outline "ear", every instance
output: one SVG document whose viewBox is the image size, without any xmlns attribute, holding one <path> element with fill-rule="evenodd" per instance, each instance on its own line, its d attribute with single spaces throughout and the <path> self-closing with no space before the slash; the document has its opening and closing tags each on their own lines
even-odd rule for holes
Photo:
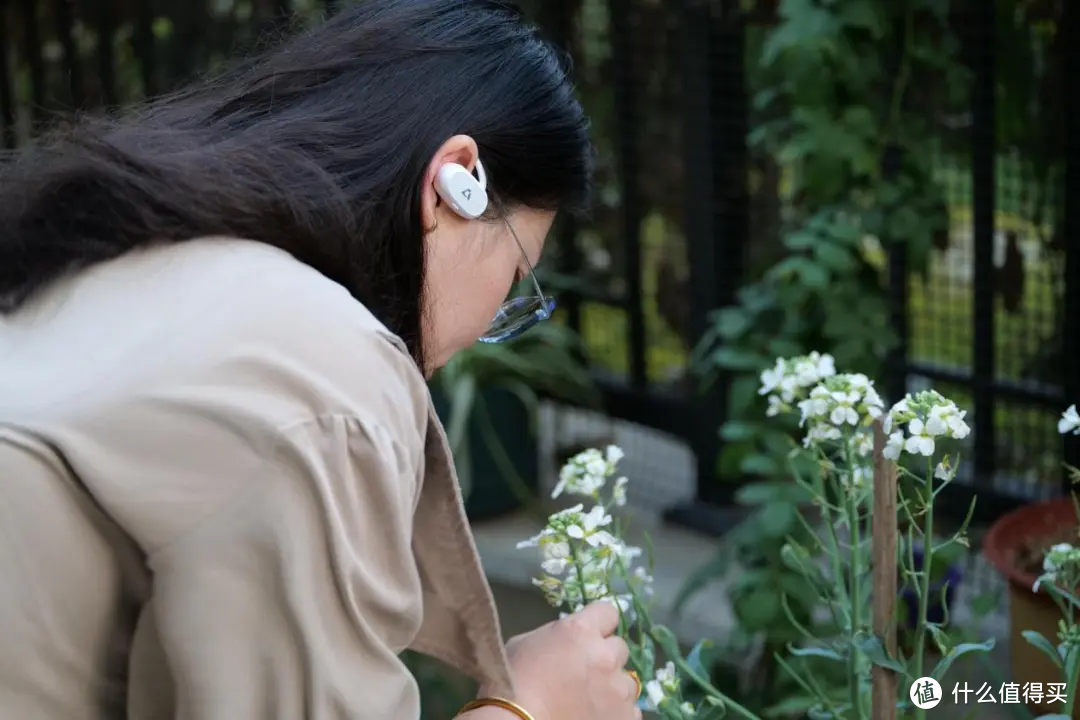
<svg viewBox="0 0 1080 720">
<path fill-rule="evenodd" d="M 465 221 L 454 213 L 446 211 L 439 207 L 443 204 L 435 189 L 436 178 L 440 168 L 449 163 L 455 163 L 463 166 L 471 172 L 475 169 L 478 157 L 478 148 L 474 139 L 467 135 L 455 135 L 444 142 L 432 157 L 424 176 L 421 200 L 421 208 L 423 227 L 430 229 L 435 227 L 440 222 L 448 222 L 450 217 Z"/>
</svg>

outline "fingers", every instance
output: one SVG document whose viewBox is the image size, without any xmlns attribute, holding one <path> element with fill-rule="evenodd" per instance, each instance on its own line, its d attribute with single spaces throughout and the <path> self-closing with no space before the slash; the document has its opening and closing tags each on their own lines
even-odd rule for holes
<svg viewBox="0 0 1080 720">
<path fill-rule="evenodd" d="M 620 699 L 622 706 L 627 708 L 631 712 L 625 717 L 632 718 L 642 718 L 641 710 L 637 706 L 637 701 L 639 696 L 638 683 L 629 672 L 624 671 L 617 674 L 614 679 L 616 696 Z"/>
<path fill-rule="evenodd" d="M 600 658 L 606 668 L 622 670 L 628 661 L 630 652 L 628 645 L 623 638 L 616 636 L 611 636 L 602 640 L 599 652 Z"/>
<path fill-rule="evenodd" d="M 620 614 L 617 608 L 613 603 L 605 601 L 597 601 L 587 606 L 572 617 L 579 626 L 586 630 L 593 630 L 599 632 L 604 638 L 614 634 L 618 627 L 620 619 Z"/>
</svg>

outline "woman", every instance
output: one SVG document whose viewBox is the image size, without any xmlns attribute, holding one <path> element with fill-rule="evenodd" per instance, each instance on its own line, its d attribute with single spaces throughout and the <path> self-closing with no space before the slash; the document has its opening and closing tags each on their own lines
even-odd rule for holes
<svg viewBox="0 0 1080 720">
<path fill-rule="evenodd" d="M 478 678 L 484 699 L 460 715 L 469 720 L 620 720 L 636 717 L 637 680 L 624 671 L 627 646 L 615 636 L 616 610 L 603 603 L 502 645 L 495 612 L 465 520 L 448 450 L 424 378 L 476 339 L 503 340 L 548 315 L 551 305 L 541 294 L 501 306 L 513 282 L 530 278 L 556 210 L 580 210 L 587 197 L 590 163 L 587 123 L 556 54 L 509 6 L 495 0 L 368 0 L 216 80 L 112 120 L 87 120 L 17 156 L 0 175 L 0 582 L 0 717 L 47 720 L 184 718 L 193 720 L 418 718 L 418 689 L 397 656 L 407 646 L 437 656 Z"/>
</svg>

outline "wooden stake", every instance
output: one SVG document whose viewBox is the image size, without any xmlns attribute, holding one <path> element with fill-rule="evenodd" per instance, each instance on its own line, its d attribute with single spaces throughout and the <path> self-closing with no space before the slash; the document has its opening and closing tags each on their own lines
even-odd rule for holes
<svg viewBox="0 0 1080 720">
<path fill-rule="evenodd" d="M 880 420 L 874 423 L 874 452 L 872 534 L 872 595 L 873 631 L 882 641 L 890 658 L 896 658 L 896 621 L 898 529 L 897 524 L 897 469 L 895 463 L 882 455 L 887 438 Z M 876 665 L 872 669 L 872 720 L 896 720 L 897 677 L 894 671 Z"/>
</svg>

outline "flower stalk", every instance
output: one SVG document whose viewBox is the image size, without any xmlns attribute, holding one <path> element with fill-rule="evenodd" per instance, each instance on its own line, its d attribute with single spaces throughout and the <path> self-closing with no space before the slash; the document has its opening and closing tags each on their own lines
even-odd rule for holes
<svg viewBox="0 0 1080 720">
<path fill-rule="evenodd" d="M 791 645 L 777 663 L 817 703 L 808 713 L 811 717 L 862 720 L 895 716 L 879 710 L 890 707 L 925 719 L 925 710 L 913 706 L 896 680 L 932 677 L 940 682 L 955 660 L 964 654 L 992 650 L 993 640 L 952 646 L 940 623 L 929 621 L 934 553 L 954 542 L 966 546 L 966 522 L 947 541 L 935 541 L 934 503 L 941 489 L 956 477 L 957 467 L 945 449 L 970 435 L 964 411 L 934 390 L 910 394 L 888 407 L 865 374 L 838 373 L 830 355 L 815 354 L 780 360 L 762 374 L 759 394 L 767 399 L 766 417 L 798 414 L 801 439 L 791 453 L 815 459 L 815 476 L 792 479 L 808 491 L 819 511 L 816 524 L 800 512 L 798 519 L 811 535 L 808 547 L 790 540 L 781 553 L 784 562 L 802 575 L 822 598 L 834 621 L 827 637 L 791 616 L 786 599 L 780 604 L 803 639 Z M 576 454 L 562 469 L 552 497 L 573 496 L 584 502 L 552 514 L 542 532 L 517 546 L 539 550 L 541 575 L 533 582 L 563 615 L 579 611 L 590 601 L 611 601 L 620 609 L 619 633 L 631 647 L 630 665 L 644 680 L 641 707 L 668 720 L 710 719 L 731 715 L 747 720 L 758 720 L 759 715 L 714 686 L 704 657 L 705 639 L 684 656 L 672 631 L 652 619 L 652 564 L 640 548 L 628 544 L 612 511 L 626 503 L 627 479 L 618 473 L 623 450 L 611 446 Z M 1063 613 L 1056 644 L 1032 632 L 1024 636 L 1052 659 L 1067 683 L 1068 715 L 1074 706 L 1080 665 L 1080 630 L 1076 623 L 1080 600 L 1075 593 L 1080 581 L 1080 548 L 1060 544 L 1049 550 L 1034 590 L 1045 589 Z M 893 598 L 898 580 L 916 595 L 911 658 L 897 657 L 893 647 L 897 623 Z M 810 659 L 844 663 L 848 680 L 840 701 L 808 667 Z M 1073 405 L 1062 415 L 1058 430 L 1063 434 L 1080 434 L 1080 414 Z M 940 662 L 928 670 L 929 636 L 942 655 Z M 866 542 L 867 525 L 874 535 L 891 532 L 890 543 Z M 889 508 L 890 522 L 870 520 L 873 508 Z M 898 538 L 895 525 L 898 511 L 908 519 L 906 534 Z M 897 476 L 907 481 L 910 490 L 895 490 Z M 657 666 L 656 649 L 666 656 L 665 664 Z M 882 697 L 882 688 L 899 698 Z M 888 464 L 889 482 L 881 482 Z"/>
</svg>

